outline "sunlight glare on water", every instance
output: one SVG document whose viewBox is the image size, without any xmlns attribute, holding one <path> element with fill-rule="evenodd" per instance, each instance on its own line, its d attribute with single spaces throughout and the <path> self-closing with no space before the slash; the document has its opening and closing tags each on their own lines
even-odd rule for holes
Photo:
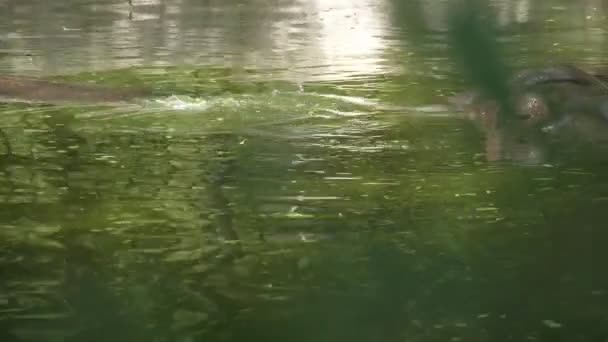
<svg viewBox="0 0 608 342">
<path fill-rule="evenodd" d="M 35 44 L 40 39 L 49 39 L 54 43 L 44 47 L 47 59 L 37 53 L 27 56 L 16 54 L 3 61 L 11 64 L 9 71 L 15 73 L 31 73 L 35 71 L 47 73 L 62 73 L 83 70 L 99 70 L 143 65 L 204 64 L 233 66 L 238 69 L 252 66 L 262 69 L 273 69 L 297 82 L 318 79 L 327 80 L 359 75 L 384 74 L 395 67 L 385 62 L 390 26 L 390 10 L 388 2 L 375 0 L 345 1 L 295 1 L 285 6 L 274 7 L 267 5 L 237 4 L 232 1 L 201 6 L 187 2 L 171 1 L 163 2 L 134 0 L 132 7 L 125 1 L 104 0 L 89 8 L 84 7 L 93 17 L 110 13 L 105 17 L 109 25 L 90 30 L 71 12 L 60 18 L 50 17 L 48 21 L 49 30 L 31 32 L 37 37 L 21 47 L 20 40 L 32 35 L 15 30 L 7 41 L 8 47 L 28 51 L 40 49 Z M 251 39 L 235 44 L 231 44 L 231 37 L 236 38 L 242 28 L 251 29 Z M 47 8 L 32 1 L 28 7 L 36 15 Z M 151 22 L 157 22 L 160 30 L 151 35 Z M 259 18 L 259 13 L 264 13 L 273 20 L 265 21 Z M 27 15 L 25 11 L 13 13 L 17 16 Z M 195 6 L 187 11 L 182 10 L 186 6 Z M 93 53 L 97 58 L 88 58 Z M 84 38 L 88 44 L 80 43 Z"/>
<path fill-rule="evenodd" d="M 366 75 L 381 74 L 390 71 L 389 65 L 384 62 L 387 45 L 386 37 L 388 33 L 390 9 L 382 8 L 389 5 L 373 0 L 366 0 L 354 2 L 345 0 L 330 1 L 317 0 L 311 1 L 316 11 L 316 20 L 319 26 L 316 47 L 319 51 L 320 58 L 317 65 L 327 66 L 320 71 L 324 73 L 331 79 L 346 77 L 350 75 Z"/>
</svg>

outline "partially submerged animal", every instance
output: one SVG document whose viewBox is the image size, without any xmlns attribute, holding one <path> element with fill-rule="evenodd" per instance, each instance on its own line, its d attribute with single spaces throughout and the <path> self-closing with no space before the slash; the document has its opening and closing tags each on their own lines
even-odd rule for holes
<svg viewBox="0 0 608 342">
<path fill-rule="evenodd" d="M 96 104 L 119 103 L 132 100 L 149 94 L 149 92 L 143 89 L 127 88 L 111 88 L 94 84 L 82 84 L 53 81 L 36 78 L 9 76 L 0 76 L 0 101 L 19 101 L 54 104 L 59 103 L 91 103 Z"/>
<path fill-rule="evenodd" d="M 486 154 L 489 160 L 511 159 L 538 162 L 544 144 L 567 137 L 579 141 L 608 141 L 608 89 L 601 75 L 593 75 L 571 65 L 561 65 L 535 69 L 529 69 L 516 73 L 509 82 L 510 93 L 508 100 L 514 112 L 507 112 L 498 105 L 499 101 L 484 96 L 482 92 L 474 91 L 456 95 L 449 100 L 456 110 L 461 111 L 463 116 L 477 123 L 486 136 Z"/>
<path fill-rule="evenodd" d="M 608 99 L 608 87 L 598 76 L 592 75 L 576 67 L 569 65 L 561 65 L 537 69 L 526 69 L 515 74 L 509 85 L 511 92 L 509 100 L 515 110 L 515 113 L 501 113 L 496 100 L 482 96 L 482 92 L 472 91 L 456 95 L 449 100 L 457 110 L 472 112 L 480 111 L 509 119 L 518 119 L 522 124 L 531 125 L 552 120 L 561 115 L 567 115 L 575 112 L 596 115 L 608 121 L 608 108 L 605 104 Z M 478 118 L 472 114 L 468 116 L 473 119 Z"/>
</svg>

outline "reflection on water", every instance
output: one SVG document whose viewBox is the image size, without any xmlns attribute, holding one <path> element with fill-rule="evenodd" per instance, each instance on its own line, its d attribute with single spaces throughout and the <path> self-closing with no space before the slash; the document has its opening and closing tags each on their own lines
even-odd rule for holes
<svg viewBox="0 0 608 342">
<path fill-rule="evenodd" d="M 132 7 L 125 1 L 106 0 L 91 6 L 84 6 L 64 0 L 61 5 L 32 2 L 8 3 L 3 14 L 5 48 L 9 56 L 4 61 L 4 70 L 21 73 L 56 73 L 70 71 L 129 67 L 135 65 L 209 64 L 239 68 L 250 66 L 262 69 L 286 70 L 288 75 L 303 80 L 322 75 L 342 76 L 383 72 L 389 67 L 383 63 L 388 25 L 388 4 L 374 0 L 358 1 L 354 4 L 347 1 L 270 1 L 248 4 L 229 1 L 200 3 L 195 1 L 133 1 Z M 31 25 L 40 19 L 45 25 Z M 64 8 L 75 8 L 69 12 Z"/>
<path fill-rule="evenodd" d="M 462 82 L 443 52 L 443 2 L 424 3 L 421 21 L 430 34 L 410 40 L 408 25 L 400 26 L 402 3 L 383 1 L 132 1 L 60 2 L 8 1 L 0 4 L 0 71 L 13 74 L 57 74 L 56 78 L 116 86 L 149 86 L 153 95 L 124 104 L 109 103 L 49 105 L 13 102 L 0 105 L 0 341 L 409 341 L 606 340 L 608 279 L 603 271 L 608 236 L 604 227 L 608 182 L 605 160 L 576 146 L 561 146 L 545 164 L 530 166 L 485 161 L 480 133 L 442 106 L 444 96 L 463 89 Z M 588 1 L 584 11 L 594 18 L 571 18 L 568 2 L 497 1 L 508 46 L 516 64 L 557 59 L 593 60 L 601 57 L 601 45 L 581 52 L 579 43 L 568 45 L 584 22 L 583 36 L 592 35 L 604 21 L 594 22 L 603 10 Z"/>
<path fill-rule="evenodd" d="M 242 3 L 235 1 L 159 1 L 133 0 L 132 5 L 122 0 L 96 1 L 94 5 L 86 5 L 70 0 L 49 3 L 28 0 L 24 1 L 7 1 L 2 5 L 0 29 L 0 71 L 21 74 L 62 74 L 75 71 L 112 69 L 144 65 L 205 64 L 239 69 L 250 67 L 275 70 L 275 76 L 289 76 L 292 80 L 302 82 L 313 79 L 332 79 L 391 72 L 405 63 L 416 58 L 410 55 L 418 48 L 398 39 L 400 28 L 392 23 L 399 22 L 400 4 L 394 7 L 390 0 L 330 1 L 266 1 L 259 3 Z M 591 1 L 585 5 L 533 3 L 519 1 L 499 1 L 494 4 L 500 26 L 515 29 L 521 24 L 537 29 L 533 34 L 542 35 L 542 24 L 583 27 L 584 41 L 596 45 L 603 41 L 596 29 L 604 9 Z M 430 32 L 444 32 L 446 28 L 447 1 L 422 3 L 420 21 Z M 562 36 L 554 35 L 547 40 L 539 39 L 540 47 L 564 52 L 562 43 L 581 44 L 581 40 L 566 33 Z M 588 45 L 582 50 L 593 58 L 593 47 Z M 440 67 L 445 58 L 434 62 L 432 67 Z M 581 16 L 569 16 L 573 11 Z M 406 7 L 405 12 L 413 10 Z"/>
</svg>

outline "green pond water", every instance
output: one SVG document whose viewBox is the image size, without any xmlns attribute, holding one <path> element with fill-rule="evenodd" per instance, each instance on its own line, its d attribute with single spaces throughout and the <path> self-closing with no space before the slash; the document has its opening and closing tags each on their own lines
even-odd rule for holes
<svg viewBox="0 0 608 342">
<path fill-rule="evenodd" d="M 133 3 L 107 1 L 75 7 L 70 0 L 47 6 L 47 19 L 34 2 L 3 4 L 5 48 L 0 45 L 0 68 L 4 73 L 49 76 L 53 79 L 152 89 L 152 96 L 123 104 L 40 104 L 9 102 L 0 104 L 0 341 L 382 341 L 606 341 L 608 337 L 608 229 L 608 165 L 601 146 L 585 144 L 555 147 L 536 163 L 488 162 L 484 156 L 484 138 L 474 125 L 444 108 L 445 97 L 468 88 L 456 65 L 445 52 L 445 37 L 440 28 L 420 35 L 400 23 L 410 17 L 398 2 L 361 1 L 356 4 L 289 1 L 264 2 L 261 13 L 255 5 L 235 2 L 143 1 Z M 563 1 L 533 6 L 526 1 L 499 2 L 509 18 L 498 36 L 514 67 L 554 62 L 602 63 L 605 11 L 590 1 L 580 8 Z M 305 23 L 321 18 L 327 21 L 352 17 L 352 31 L 370 20 L 370 41 L 344 42 L 337 27 L 321 28 Z M 275 48 L 259 38 L 278 22 L 273 34 L 291 33 L 291 41 L 274 37 Z M 216 13 L 211 22 L 197 20 L 201 13 Z M 426 10 L 441 15 L 440 2 Z M 361 48 L 349 50 L 336 42 Z M 133 35 L 142 30 L 141 43 Z M 261 55 L 249 55 L 254 46 Z"/>
</svg>

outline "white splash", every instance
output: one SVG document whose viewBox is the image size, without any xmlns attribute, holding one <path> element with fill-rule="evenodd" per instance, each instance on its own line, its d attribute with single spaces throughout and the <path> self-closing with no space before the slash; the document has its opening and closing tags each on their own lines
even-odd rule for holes
<svg viewBox="0 0 608 342">
<path fill-rule="evenodd" d="M 181 96 L 173 95 L 169 97 L 154 99 L 153 102 L 169 109 L 176 110 L 204 110 L 209 108 L 210 104 L 208 100 L 200 98 L 195 98 L 188 96 Z"/>
</svg>

